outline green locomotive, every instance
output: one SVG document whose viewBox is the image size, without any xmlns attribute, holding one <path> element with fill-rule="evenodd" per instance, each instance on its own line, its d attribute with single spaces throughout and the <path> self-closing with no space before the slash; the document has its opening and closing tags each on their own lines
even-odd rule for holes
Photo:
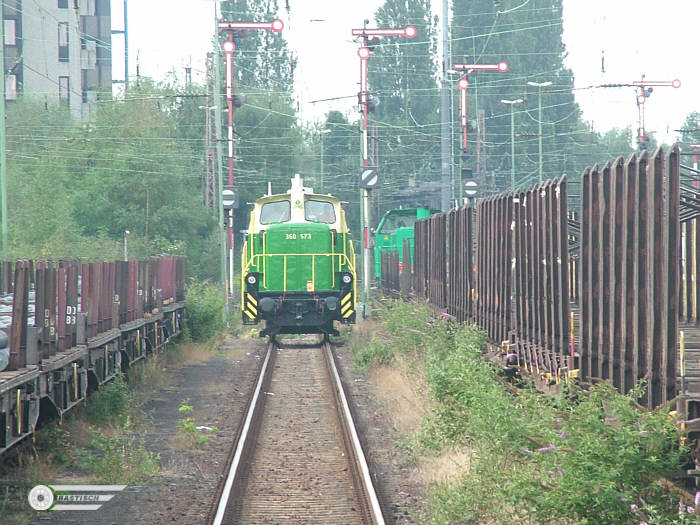
<svg viewBox="0 0 700 525">
<path fill-rule="evenodd" d="M 378 225 L 375 236 L 375 275 L 380 285 L 383 278 L 381 274 L 381 256 L 384 251 L 397 251 L 399 259 L 399 269 L 406 263 L 403 259 L 403 243 L 405 239 L 409 239 L 410 245 L 411 260 L 407 263 L 409 268 L 413 265 L 414 243 L 414 225 L 416 221 L 429 216 L 439 211 L 423 207 L 415 208 L 393 209 L 386 212 Z"/>
<path fill-rule="evenodd" d="M 354 323 L 356 318 L 356 284 L 355 255 L 339 199 L 328 195 L 314 194 L 312 189 L 303 187 L 303 182 L 298 173 L 292 181 L 291 189 L 285 194 L 269 195 L 255 201 L 242 254 L 241 304 L 243 323 L 251 325 L 264 320 L 267 325 L 260 335 L 273 337 L 282 333 L 320 333 L 326 335 L 338 335 L 333 322 Z"/>
</svg>

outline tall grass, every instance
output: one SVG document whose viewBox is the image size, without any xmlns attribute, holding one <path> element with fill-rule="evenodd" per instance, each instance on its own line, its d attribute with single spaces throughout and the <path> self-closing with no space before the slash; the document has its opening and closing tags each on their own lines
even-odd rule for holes
<svg viewBox="0 0 700 525">
<path fill-rule="evenodd" d="M 380 311 L 380 330 L 369 343 L 355 346 L 356 359 L 361 368 L 388 362 L 398 353 L 411 354 L 423 371 L 436 405 L 413 440 L 414 451 L 422 455 L 464 446 L 473 451 L 469 467 L 456 483 L 436 485 L 430 492 L 429 519 L 432 524 L 488 523 L 686 523 L 694 514 L 679 514 L 679 497 L 664 481 L 681 471 L 688 452 L 681 446 L 679 425 L 666 408 L 642 412 L 635 403 L 642 387 L 622 396 L 607 383 L 599 383 L 586 392 L 572 384 L 560 394 L 544 394 L 528 383 L 518 389 L 501 378 L 499 367 L 483 358 L 484 335 L 475 327 L 456 323 L 447 317 L 433 316 L 425 306 L 398 302 Z"/>
</svg>

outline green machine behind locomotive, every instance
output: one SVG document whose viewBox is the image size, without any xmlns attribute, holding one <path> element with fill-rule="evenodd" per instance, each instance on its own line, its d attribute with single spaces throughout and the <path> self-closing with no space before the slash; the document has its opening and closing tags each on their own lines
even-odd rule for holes
<svg viewBox="0 0 700 525">
<path fill-rule="evenodd" d="M 285 194 L 269 195 L 255 201 L 242 254 L 242 316 L 244 324 L 255 324 L 264 319 L 266 326 L 259 335 L 272 337 L 282 333 L 321 333 L 327 335 L 338 335 L 333 322 L 354 323 L 356 318 L 356 285 L 355 256 L 340 200 L 329 195 L 314 194 L 312 189 L 304 187 L 302 179 L 296 174 L 290 190 Z"/>
<path fill-rule="evenodd" d="M 415 208 L 393 209 L 386 212 L 378 225 L 375 236 L 375 275 L 380 285 L 382 281 L 381 268 L 381 257 L 383 252 L 392 251 L 398 251 L 399 265 L 400 269 L 405 264 L 403 250 L 404 239 L 409 239 L 411 259 L 408 263 L 409 269 L 413 263 L 414 251 L 414 225 L 416 221 L 425 218 L 439 211 L 423 207 Z"/>
</svg>

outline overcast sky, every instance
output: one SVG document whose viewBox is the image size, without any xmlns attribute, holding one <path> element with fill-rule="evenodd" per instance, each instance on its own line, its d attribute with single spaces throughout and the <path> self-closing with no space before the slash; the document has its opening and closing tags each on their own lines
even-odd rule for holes
<svg viewBox="0 0 700 525">
<path fill-rule="evenodd" d="M 633 88 L 581 89 L 593 85 L 608 83 L 631 83 L 645 74 L 647 80 L 682 80 L 681 88 L 657 88 L 646 103 L 646 127 L 663 139 L 672 141 L 689 111 L 700 111 L 700 71 L 692 57 L 697 46 L 694 40 L 700 15 L 700 0 L 564 0 L 564 38 L 568 53 L 567 64 L 574 72 L 576 96 L 586 118 L 600 131 L 630 125 L 634 131 L 637 127 L 637 110 Z M 351 99 L 330 103 L 310 104 L 312 100 L 354 94 L 358 91 L 359 61 L 350 34 L 352 27 L 361 27 L 364 18 L 371 18 L 382 0 L 288 0 L 291 8 L 289 16 L 282 8 L 280 15 L 286 25 L 283 35 L 300 60 L 296 75 L 296 90 L 303 119 L 320 120 L 329 108 L 348 112 L 354 110 L 355 101 Z M 214 26 L 214 2 L 210 0 L 132 0 L 129 4 L 130 75 L 136 75 L 137 56 L 141 74 L 160 79 L 173 68 L 183 78 L 185 65 L 191 64 L 196 80 L 201 77 Z M 123 77 L 121 37 L 114 35 L 114 78 Z M 122 1 L 113 0 L 113 27 L 120 27 Z M 433 0 L 433 10 L 440 11 L 441 1 Z M 605 73 L 601 71 L 601 53 L 605 54 Z M 278 0 L 283 8 L 286 1 Z"/>
</svg>

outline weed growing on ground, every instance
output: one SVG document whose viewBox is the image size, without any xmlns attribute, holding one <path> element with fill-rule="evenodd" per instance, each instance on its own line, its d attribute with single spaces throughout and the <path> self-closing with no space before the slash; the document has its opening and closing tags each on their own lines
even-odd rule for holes
<svg viewBox="0 0 700 525">
<path fill-rule="evenodd" d="M 223 328 L 222 317 L 222 312 L 224 305 L 224 296 L 220 287 L 207 282 L 193 281 L 188 285 L 185 296 L 187 316 L 187 325 L 185 337 L 195 341 L 202 341 L 210 338 Z"/>
<path fill-rule="evenodd" d="M 139 427 L 144 425 L 144 415 L 141 411 L 142 402 L 137 393 L 130 385 L 158 384 L 159 355 L 153 358 L 137 365 L 133 370 L 128 384 L 123 375 L 119 375 L 88 397 L 85 407 L 85 413 L 90 424 L 86 432 L 89 438 L 87 446 L 74 450 L 72 455 L 76 464 L 100 482 L 130 484 L 146 481 L 159 473 L 158 457 L 146 449 L 145 442 Z"/>
<path fill-rule="evenodd" d="M 499 367 L 483 358 L 484 334 L 475 327 L 456 323 L 448 316 L 434 316 L 425 305 L 397 302 L 379 311 L 380 323 L 374 336 L 363 344 L 354 340 L 351 345 L 360 369 L 391 361 L 397 354 L 410 354 L 421 365 L 436 404 L 410 445 L 416 455 L 467 447 L 473 451 L 468 467 L 457 483 L 435 485 L 430 492 L 430 522 L 434 524 L 485 523 L 688 523 L 689 514 L 678 514 L 678 496 L 663 481 L 681 470 L 687 451 L 679 445 L 681 436 L 677 422 L 664 407 L 653 411 L 640 411 L 637 404 L 643 385 L 622 396 L 607 383 L 598 383 L 585 392 L 572 384 L 559 395 L 545 395 L 528 383 L 517 388 L 501 379 Z"/>
<path fill-rule="evenodd" d="M 172 348 L 166 353 L 161 353 L 154 355 L 147 359 L 141 360 L 131 366 L 128 376 L 128 385 L 131 389 L 131 395 L 140 407 L 150 399 L 151 394 L 167 386 L 171 378 L 167 370 L 167 366 L 171 358 L 171 354 L 184 343 L 175 343 Z"/>
<path fill-rule="evenodd" d="M 133 397 L 128 385 L 123 375 L 119 374 L 110 382 L 104 385 L 97 391 L 92 393 L 86 401 L 85 408 L 85 414 L 90 422 L 97 425 L 102 425 L 111 424 L 119 426 L 123 426 L 134 407 L 132 403 Z"/>
<path fill-rule="evenodd" d="M 156 476 L 159 472 L 159 456 L 147 450 L 145 446 L 145 438 L 134 432 L 128 419 L 124 426 L 112 434 L 96 428 L 89 429 L 92 439 L 88 447 L 77 452 L 80 466 L 102 483 L 117 483 L 131 485 L 145 482 Z"/>
<path fill-rule="evenodd" d="M 194 409 L 190 402 L 190 398 L 187 398 L 182 401 L 178 411 L 180 414 L 187 415 L 183 418 L 179 419 L 177 426 L 179 435 L 184 439 L 186 443 L 192 446 L 202 445 L 208 441 L 218 429 L 217 427 L 205 427 L 196 425 L 193 415 Z"/>
<path fill-rule="evenodd" d="M 391 307 L 374 307 L 373 312 L 380 324 L 375 329 L 370 337 L 359 329 L 350 337 L 349 346 L 355 357 L 355 365 L 358 370 L 365 371 L 372 366 L 390 363 L 395 354 L 415 353 L 420 346 L 423 338 L 427 336 L 426 330 L 433 327 L 430 323 L 430 311 L 426 305 L 396 301 L 391 303 Z"/>
</svg>

